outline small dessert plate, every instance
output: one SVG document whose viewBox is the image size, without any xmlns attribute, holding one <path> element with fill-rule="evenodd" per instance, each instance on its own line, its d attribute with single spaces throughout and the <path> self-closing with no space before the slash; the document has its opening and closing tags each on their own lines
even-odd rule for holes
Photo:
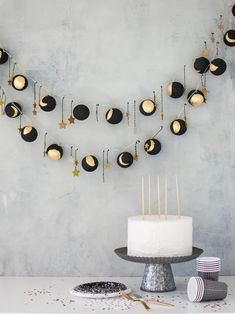
<svg viewBox="0 0 235 314">
<path fill-rule="evenodd" d="M 105 281 L 102 281 L 98 282 L 90 282 L 78 285 L 73 289 L 70 292 L 72 295 L 84 298 L 109 298 L 118 297 L 122 296 L 122 293 L 127 293 L 128 295 L 131 291 L 131 290 L 127 288 L 124 284 L 116 282 Z"/>
</svg>

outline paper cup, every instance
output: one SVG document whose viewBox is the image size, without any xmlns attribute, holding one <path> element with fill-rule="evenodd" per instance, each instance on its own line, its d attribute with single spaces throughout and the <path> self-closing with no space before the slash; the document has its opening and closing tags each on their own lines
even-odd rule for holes
<svg viewBox="0 0 235 314">
<path fill-rule="evenodd" d="M 209 280 L 218 281 L 219 277 L 219 273 L 218 271 L 214 272 L 204 272 L 198 271 L 198 276 L 204 279 Z"/>
<path fill-rule="evenodd" d="M 191 277 L 188 283 L 187 289 L 187 293 L 188 297 L 191 302 L 210 301 L 215 300 L 221 300 L 227 297 L 227 286 L 225 283 L 216 281 L 206 280 L 200 277 Z"/>
</svg>

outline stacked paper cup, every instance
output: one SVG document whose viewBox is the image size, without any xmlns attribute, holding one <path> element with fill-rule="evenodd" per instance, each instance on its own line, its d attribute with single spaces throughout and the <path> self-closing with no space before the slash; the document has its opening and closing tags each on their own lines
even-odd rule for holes
<svg viewBox="0 0 235 314">
<path fill-rule="evenodd" d="M 188 283 L 187 290 L 187 294 L 190 301 L 193 302 L 207 301 L 214 300 L 221 300 L 227 297 L 227 291 L 228 287 L 227 287 L 226 283 L 209 280 L 204 279 L 200 277 L 191 277 Z"/>
<path fill-rule="evenodd" d="M 204 279 L 218 281 L 219 276 L 219 272 L 221 268 L 221 263 L 220 258 L 216 257 L 200 257 L 196 259 L 197 264 L 197 268 L 198 276 Z"/>
</svg>

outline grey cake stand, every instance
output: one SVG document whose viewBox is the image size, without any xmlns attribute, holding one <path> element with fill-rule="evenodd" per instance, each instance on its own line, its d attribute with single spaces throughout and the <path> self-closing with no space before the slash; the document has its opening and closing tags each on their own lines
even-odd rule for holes
<svg viewBox="0 0 235 314">
<path fill-rule="evenodd" d="M 176 257 L 143 257 L 127 256 L 127 247 L 122 247 L 114 250 L 115 253 L 121 258 L 125 260 L 138 263 L 142 263 L 146 264 L 143 277 L 142 282 L 140 289 L 144 291 L 151 292 L 165 292 L 172 291 L 176 289 L 174 278 L 171 266 L 171 264 L 176 263 L 180 263 L 189 261 L 195 259 L 203 253 L 202 249 L 195 247 L 192 248 L 192 255 L 188 256 Z"/>
</svg>

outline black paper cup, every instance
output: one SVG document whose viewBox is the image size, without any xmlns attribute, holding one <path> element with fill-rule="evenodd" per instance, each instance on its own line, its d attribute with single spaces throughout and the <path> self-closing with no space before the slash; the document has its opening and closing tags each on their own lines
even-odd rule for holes
<svg viewBox="0 0 235 314">
<path fill-rule="evenodd" d="M 191 302 L 210 301 L 215 300 L 222 300 L 227 297 L 227 292 L 228 288 L 226 283 L 217 281 L 207 280 L 200 277 L 191 277 L 188 283 L 187 289 L 187 293 L 188 297 Z"/>
<path fill-rule="evenodd" d="M 198 271 L 198 276 L 204 279 L 209 280 L 218 281 L 219 277 L 219 273 L 218 271 L 216 272 L 204 272 Z"/>
</svg>

